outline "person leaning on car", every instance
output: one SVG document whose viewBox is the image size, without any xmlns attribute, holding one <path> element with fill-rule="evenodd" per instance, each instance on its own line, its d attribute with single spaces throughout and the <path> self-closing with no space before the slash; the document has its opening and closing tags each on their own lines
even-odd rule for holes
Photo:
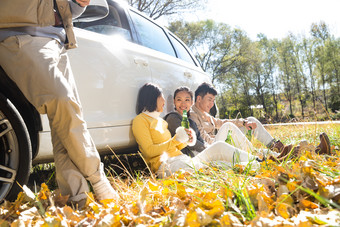
<svg viewBox="0 0 340 227">
<path fill-rule="evenodd" d="M 70 195 L 69 202 L 81 206 L 85 203 L 89 189 L 86 179 L 90 182 L 98 200 L 111 199 L 118 199 L 118 195 L 111 185 L 105 175 L 99 154 L 88 131 L 82 114 L 82 110 L 66 51 L 66 49 L 76 48 L 76 41 L 73 31 L 72 18 L 79 16 L 83 13 L 90 0 L 46 0 L 42 1 L 20 0 L 0 0 L 0 65 L 8 75 L 17 85 L 26 97 L 41 114 L 47 114 L 49 120 L 51 131 L 56 172 L 56 178 L 62 195 Z"/>
</svg>

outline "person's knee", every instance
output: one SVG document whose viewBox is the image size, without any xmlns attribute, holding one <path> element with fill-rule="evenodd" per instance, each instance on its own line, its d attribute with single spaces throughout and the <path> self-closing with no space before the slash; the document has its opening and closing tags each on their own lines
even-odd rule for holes
<svg viewBox="0 0 340 227">
<path fill-rule="evenodd" d="M 221 126 L 220 130 L 222 128 L 228 129 L 231 129 L 236 127 L 236 125 L 230 122 L 226 122 Z"/>
<path fill-rule="evenodd" d="M 248 121 L 256 123 L 258 125 L 260 123 L 258 119 L 254 117 L 248 117 L 247 119 Z"/>
<path fill-rule="evenodd" d="M 53 115 L 53 117 L 56 112 L 62 112 L 66 115 L 69 115 L 66 113 L 75 113 L 80 114 L 81 110 L 81 106 L 80 103 L 78 103 L 76 99 L 71 96 L 65 95 L 60 93 L 58 94 L 51 94 L 44 98 L 44 100 L 41 100 L 41 105 L 37 108 L 40 114 L 51 114 Z"/>
<path fill-rule="evenodd" d="M 224 150 L 232 148 L 232 146 L 230 144 L 226 143 L 223 141 L 218 141 L 213 144 L 215 150 Z"/>
</svg>

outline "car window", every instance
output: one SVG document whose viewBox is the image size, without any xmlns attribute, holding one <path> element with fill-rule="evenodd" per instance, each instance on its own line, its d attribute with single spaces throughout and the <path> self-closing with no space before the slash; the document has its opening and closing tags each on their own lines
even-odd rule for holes
<svg viewBox="0 0 340 227">
<path fill-rule="evenodd" d="M 135 11 L 130 11 L 131 12 L 130 14 L 132 18 L 136 30 L 139 36 L 139 40 L 143 46 L 165 53 L 169 55 L 177 57 L 176 56 L 174 50 L 170 42 L 163 29 L 151 21 L 134 12 Z"/>
<path fill-rule="evenodd" d="M 196 64 L 191 55 L 181 42 L 178 41 L 174 36 L 170 34 L 170 39 L 175 48 L 177 55 L 177 57 L 185 61 L 195 65 L 196 67 Z"/>
<path fill-rule="evenodd" d="M 110 5 L 109 6 L 109 12 L 108 16 L 102 19 L 90 22 L 75 22 L 74 25 L 76 27 L 83 28 L 83 29 L 102 34 L 107 35 L 119 35 L 123 36 L 127 40 L 131 41 L 131 34 L 129 30 L 130 29 L 124 28 L 122 21 L 122 19 L 118 11 L 114 6 Z"/>
</svg>

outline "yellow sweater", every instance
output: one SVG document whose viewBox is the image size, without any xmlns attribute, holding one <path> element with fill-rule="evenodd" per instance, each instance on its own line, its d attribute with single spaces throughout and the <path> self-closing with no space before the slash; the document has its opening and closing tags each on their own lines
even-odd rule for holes
<svg viewBox="0 0 340 227">
<path fill-rule="evenodd" d="M 177 156 L 182 154 L 181 149 L 187 145 L 182 143 L 181 143 L 175 139 L 176 135 L 172 138 L 169 130 L 167 122 L 161 118 L 155 118 L 151 117 L 144 113 L 140 113 L 133 121 L 132 126 L 132 130 L 138 144 L 141 152 L 144 158 L 151 169 L 152 172 L 156 172 L 161 164 L 161 157 L 164 153 L 164 158 Z"/>
</svg>

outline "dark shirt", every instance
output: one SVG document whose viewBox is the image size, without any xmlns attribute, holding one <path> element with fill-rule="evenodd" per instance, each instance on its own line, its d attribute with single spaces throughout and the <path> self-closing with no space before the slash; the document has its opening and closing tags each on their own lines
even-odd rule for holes
<svg viewBox="0 0 340 227">
<path fill-rule="evenodd" d="M 204 144 L 204 142 L 200 135 L 200 133 L 197 127 L 196 123 L 189 118 L 190 128 L 191 128 L 195 131 L 197 139 L 196 144 L 193 146 L 188 146 L 182 149 L 182 153 L 187 155 L 191 157 L 194 157 L 195 155 L 193 151 L 201 152 L 202 151 L 206 148 Z M 171 112 L 165 116 L 163 120 L 166 120 L 168 124 L 168 129 L 173 137 L 176 133 L 176 129 L 181 126 L 182 116 L 177 112 Z"/>
</svg>

